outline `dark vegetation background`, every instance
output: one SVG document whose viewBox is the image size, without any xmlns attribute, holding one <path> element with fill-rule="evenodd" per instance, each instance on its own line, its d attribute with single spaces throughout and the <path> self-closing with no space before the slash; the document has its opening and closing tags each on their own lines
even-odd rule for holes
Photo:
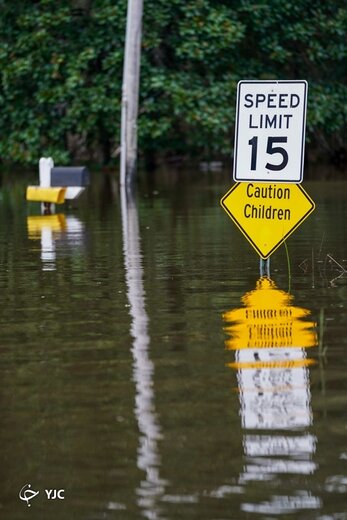
<svg viewBox="0 0 347 520">
<path fill-rule="evenodd" d="M 324 160 L 345 168 L 347 160 L 346 130 L 347 106 L 347 0 L 322 1 L 310 0 L 144 0 L 144 9 L 139 132 L 140 158 L 147 164 L 175 158 L 207 160 L 217 160 L 229 157 L 232 151 L 236 88 L 239 79 L 306 79 L 309 83 L 307 130 L 307 159 L 314 162 Z M 0 0 L 0 160 L 2 164 L 36 164 L 41 155 L 52 156 L 56 162 L 65 164 L 80 160 L 103 164 L 114 162 L 119 150 L 121 88 L 127 0 Z"/>
</svg>

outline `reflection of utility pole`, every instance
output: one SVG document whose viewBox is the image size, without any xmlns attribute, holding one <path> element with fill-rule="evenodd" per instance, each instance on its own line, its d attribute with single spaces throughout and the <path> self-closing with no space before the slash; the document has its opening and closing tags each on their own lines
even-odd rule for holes
<svg viewBox="0 0 347 520">
<path fill-rule="evenodd" d="M 130 307 L 132 344 L 133 366 L 133 376 L 136 391 L 135 414 L 140 432 L 137 459 L 137 467 L 144 472 L 145 476 L 137 490 L 138 503 L 142 510 L 144 516 L 153 520 L 160 520 L 161 516 L 158 503 L 164 492 L 166 482 L 160 477 L 159 471 L 161 462 L 158 451 L 158 443 L 161 437 L 161 432 L 155 409 L 154 380 L 154 364 L 149 355 L 150 338 L 148 332 L 149 321 L 145 306 L 145 293 L 143 279 L 143 272 L 138 215 L 136 203 L 132 192 L 121 189 L 121 202 L 124 262 L 127 290 L 127 295 Z"/>
<path fill-rule="evenodd" d="M 126 36 L 123 72 L 122 99 L 121 130 L 121 149 L 120 182 L 121 186 L 130 185 L 134 181 L 136 173 L 137 151 L 137 125 L 140 71 L 142 22 L 143 4 L 143 0 L 128 0 Z"/>
</svg>

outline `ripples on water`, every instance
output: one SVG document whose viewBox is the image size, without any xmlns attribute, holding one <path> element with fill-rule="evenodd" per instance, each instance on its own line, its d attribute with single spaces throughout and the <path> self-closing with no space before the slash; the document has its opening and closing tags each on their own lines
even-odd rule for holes
<svg viewBox="0 0 347 520">
<path fill-rule="evenodd" d="M 271 258 L 271 280 L 259 277 L 258 257 L 218 205 L 229 186 L 228 180 L 204 177 L 197 182 L 162 183 L 152 189 L 140 188 L 137 199 L 121 198 L 110 183 L 95 182 L 77 208 L 64 208 L 58 214 L 42 218 L 34 206 L 27 207 L 18 194 L 22 186 L 3 191 L 0 206 L 1 372 L 2 388 L 0 433 L 2 478 L 0 509 L 5 519 L 38 518 L 80 519 L 175 518 L 237 519 L 259 518 L 346 519 L 347 461 L 346 428 L 346 273 L 346 185 L 313 183 L 305 187 L 318 206 L 316 212 L 288 239 L 291 279 L 283 246 Z M 40 492 L 29 507 L 17 495 L 27 482 Z M 65 489 L 65 500 L 47 502 L 43 489 Z"/>
</svg>

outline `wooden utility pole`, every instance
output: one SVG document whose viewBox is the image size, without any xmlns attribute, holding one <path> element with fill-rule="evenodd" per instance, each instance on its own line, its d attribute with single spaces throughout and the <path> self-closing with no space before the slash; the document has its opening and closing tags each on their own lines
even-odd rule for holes
<svg viewBox="0 0 347 520">
<path fill-rule="evenodd" d="M 128 0 L 127 16 L 126 37 L 124 57 L 123 75 L 122 96 L 121 131 L 121 148 L 120 181 L 120 186 L 130 186 L 133 182 L 136 175 L 137 159 L 137 124 L 139 92 L 141 46 L 142 26 L 143 0 Z"/>
</svg>

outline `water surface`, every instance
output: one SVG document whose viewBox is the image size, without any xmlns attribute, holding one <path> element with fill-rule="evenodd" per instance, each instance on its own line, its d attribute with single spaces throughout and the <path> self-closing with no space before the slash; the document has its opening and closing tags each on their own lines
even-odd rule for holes
<svg viewBox="0 0 347 520">
<path fill-rule="evenodd" d="M 41 218 L 39 208 L 23 201 L 23 180 L 3 185 L 0 202 L 1 400 L 0 448 L 2 475 L 0 498 L 1 517 L 11 520 L 28 518 L 73 519 L 269 519 L 346 519 L 347 464 L 346 367 L 346 252 L 347 192 L 345 183 L 308 183 L 303 185 L 317 204 L 316 212 L 287 240 L 288 256 L 283 245 L 272 255 L 270 279 L 260 279 L 258 256 L 221 208 L 218 201 L 231 185 L 226 177 L 217 173 L 194 175 L 189 182 L 182 174 L 139 186 L 136 200 L 120 198 L 113 177 L 98 176 L 76 207 L 64 207 L 54 216 Z M 20 489 L 29 484 L 40 494 L 26 502 L 19 498 Z M 64 489 L 64 500 L 47 500 L 45 489 Z"/>
</svg>

